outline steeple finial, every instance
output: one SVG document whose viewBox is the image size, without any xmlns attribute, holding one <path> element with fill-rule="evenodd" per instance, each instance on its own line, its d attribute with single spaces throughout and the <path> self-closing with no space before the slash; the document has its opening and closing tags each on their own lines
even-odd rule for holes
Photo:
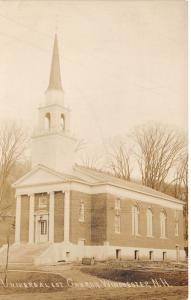
<svg viewBox="0 0 191 300">
<path fill-rule="evenodd" d="M 61 74 L 60 69 L 59 54 L 58 47 L 57 34 L 55 34 L 54 45 L 53 50 L 52 61 L 51 65 L 50 76 L 48 88 L 47 90 L 62 90 Z"/>
</svg>

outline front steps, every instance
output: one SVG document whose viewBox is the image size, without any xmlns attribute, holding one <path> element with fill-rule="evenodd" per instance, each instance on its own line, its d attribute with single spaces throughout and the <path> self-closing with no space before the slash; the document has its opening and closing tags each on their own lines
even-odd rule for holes
<svg viewBox="0 0 191 300">
<path fill-rule="evenodd" d="M 43 244 L 28 244 L 22 243 L 24 244 L 14 244 L 10 246 L 9 251 L 9 264 L 33 264 L 35 259 L 40 256 L 43 252 L 47 250 L 50 245 L 50 244 L 47 243 Z M 4 245 L 0 250 L 0 264 L 4 264 L 6 263 L 7 249 L 7 245 Z"/>
</svg>

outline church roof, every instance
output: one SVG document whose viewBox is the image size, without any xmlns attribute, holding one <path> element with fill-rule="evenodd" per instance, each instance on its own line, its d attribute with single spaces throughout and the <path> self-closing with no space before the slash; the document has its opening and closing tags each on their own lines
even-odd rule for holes
<svg viewBox="0 0 191 300">
<path fill-rule="evenodd" d="M 50 76 L 48 88 L 47 90 L 60 90 L 64 89 L 62 87 L 61 75 L 60 66 L 59 55 L 58 44 L 57 35 L 55 34 L 54 44 L 53 49 L 52 60 L 51 65 Z"/>
<path fill-rule="evenodd" d="M 59 183 L 76 182 L 84 184 L 93 187 L 105 185 L 112 186 L 116 187 L 120 189 L 123 189 L 154 197 L 183 205 L 185 203 L 180 200 L 163 193 L 155 190 L 146 186 L 133 182 L 127 181 L 116 177 L 101 171 L 77 165 L 76 164 L 74 168 L 72 174 L 69 174 L 55 171 L 43 165 L 38 165 L 34 168 L 13 184 L 14 189 L 30 186 L 37 186 L 46 184 L 51 185 L 49 184 Z"/>
<path fill-rule="evenodd" d="M 180 200 L 156 190 L 138 183 L 118 178 L 114 176 L 98 170 L 77 165 L 75 168 L 78 177 L 80 177 L 80 173 L 86 174 L 86 175 L 91 177 L 95 184 L 96 183 L 105 183 L 121 187 L 127 189 L 145 194 L 151 195 L 156 197 L 166 199 L 171 201 L 180 203 L 184 203 L 184 202 Z"/>
</svg>

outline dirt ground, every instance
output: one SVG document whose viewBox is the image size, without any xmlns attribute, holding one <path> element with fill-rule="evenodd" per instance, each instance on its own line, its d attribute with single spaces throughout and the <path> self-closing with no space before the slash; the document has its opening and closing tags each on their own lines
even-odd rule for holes
<svg viewBox="0 0 191 300">
<path fill-rule="evenodd" d="M 125 299 L 132 300 L 149 300 L 157 300 L 155 299 L 162 300 L 182 300 L 188 298 L 187 293 L 187 287 L 175 287 L 167 288 L 163 288 L 141 289 L 137 288 L 133 289 L 121 289 L 123 288 L 115 289 L 105 289 L 97 290 L 99 289 L 93 290 L 94 289 L 79 290 L 69 289 L 64 292 L 49 293 L 45 293 L 25 294 L 21 294 L 1 295 L 0 300 L 73 300 L 80 299 L 110 300 L 127 300 Z"/>
<path fill-rule="evenodd" d="M 147 270 L 143 271 L 137 270 L 137 272 L 132 270 L 118 270 L 118 272 L 112 268 L 108 269 L 104 266 L 99 265 L 83 267 L 82 265 L 78 266 L 66 266 L 45 267 L 41 267 L 37 269 L 29 270 L 25 268 L 22 270 L 9 270 L 9 281 L 43 281 L 54 282 L 61 281 L 67 285 L 62 288 L 47 290 L 48 289 L 40 290 L 36 289 L 31 292 L 22 289 L 18 290 L 11 288 L 6 289 L 1 286 L 0 291 L 0 300 L 63 300 L 86 299 L 97 300 L 108 299 L 115 300 L 136 299 L 163 300 L 167 299 L 168 300 L 182 300 L 188 298 L 187 275 L 187 271 L 179 272 L 181 271 L 170 271 L 164 270 L 165 278 L 167 279 L 171 277 L 174 281 L 174 286 L 166 287 L 165 286 L 159 287 L 154 286 L 146 287 L 138 287 L 134 286 L 130 287 L 106 287 L 96 288 L 95 286 L 91 287 L 80 287 L 77 283 L 91 282 L 95 283 L 103 279 L 122 282 L 130 281 L 130 282 L 147 280 L 149 276 L 153 275 L 161 277 L 163 275 L 161 270 L 157 270 L 156 275 L 154 270 Z M 68 279 L 73 279 L 71 280 L 78 285 L 70 287 L 66 284 Z"/>
</svg>

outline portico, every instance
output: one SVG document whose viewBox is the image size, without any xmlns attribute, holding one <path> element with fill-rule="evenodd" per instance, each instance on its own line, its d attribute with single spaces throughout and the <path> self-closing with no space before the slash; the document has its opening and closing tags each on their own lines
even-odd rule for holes
<svg viewBox="0 0 191 300">
<path fill-rule="evenodd" d="M 16 218 L 15 239 L 15 243 L 19 244 L 21 242 L 21 237 L 22 223 L 21 225 L 22 212 L 27 201 L 28 203 L 28 210 L 24 212 L 28 215 L 28 237 L 26 242 L 30 244 L 49 243 L 55 243 L 55 227 L 57 220 L 55 213 L 55 195 L 59 194 L 61 199 L 60 200 L 62 208 L 62 211 L 59 211 L 59 218 L 63 220 L 62 241 L 68 243 L 70 238 L 69 234 L 70 228 L 70 190 L 66 184 L 66 189 L 62 190 L 50 191 L 50 185 L 48 191 L 39 192 L 39 188 L 35 193 L 26 193 L 27 188 L 26 186 L 23 194 L 17 194 L 16 199 Z"/>
</svg>

